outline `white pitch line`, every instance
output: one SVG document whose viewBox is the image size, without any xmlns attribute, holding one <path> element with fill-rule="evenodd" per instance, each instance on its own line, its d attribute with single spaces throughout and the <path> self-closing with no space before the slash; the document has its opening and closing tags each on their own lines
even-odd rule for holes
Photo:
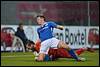
<svg viewBox="0 0 100 67">
<path fill-rule="evenodd" d="M 35 56 L 33 55 L 19 55 L 17 56 L 1 56 L 1 58 L 6 57 L 24 57 Z"/>
</svg>

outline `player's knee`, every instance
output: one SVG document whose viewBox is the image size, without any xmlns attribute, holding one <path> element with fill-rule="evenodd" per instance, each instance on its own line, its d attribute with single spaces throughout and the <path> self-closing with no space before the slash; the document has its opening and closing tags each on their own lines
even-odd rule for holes
<svg viewBox="0 0 100 67">
<path fill-rule="evenodd" d="M 44 54 L 39 54 L 37 61 L 43 61 L 44 59 Z"/>
<path fill-rule="evenodd" d="M 60 41 L 58 45 L 58 48 L 65 48 L 69 50 L 70 50 L 70 47 L 62 41 Z"/>
<path fill-rule="evenodd" d="M 62 47 L 62 41 L 59 42 L 57 47 L 60 48 Z"/>
<path fill-rule="evenodd" d="M 37 60 L 38 61 L 43 61 L 43 58 L 42 57 L 38 57 Z"/>
<path fill-rule="evenodd" d="M 38 58 L 37 61 L 43 61 L 43 59 L 42 58 Z"/>
</svg>

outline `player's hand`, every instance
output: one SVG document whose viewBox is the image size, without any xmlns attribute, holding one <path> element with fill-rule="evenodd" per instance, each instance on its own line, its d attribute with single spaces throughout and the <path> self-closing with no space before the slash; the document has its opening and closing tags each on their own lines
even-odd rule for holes
<svg viewBox="0 0 100 67">
<path fill-rule="evenodd" d="M 62 26 L 57 26 L 58 29 L 63 30 L 65 28 Z"/>
<path fill-rule="evenodd" d="M 65 28 L 62 26 L 60 26 L 60 30 L 63 30 Z"/>
</svg>

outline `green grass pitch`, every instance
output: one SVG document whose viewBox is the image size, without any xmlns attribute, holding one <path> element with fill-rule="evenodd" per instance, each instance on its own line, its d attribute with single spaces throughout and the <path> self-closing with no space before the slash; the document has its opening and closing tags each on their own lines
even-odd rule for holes
<svg viewBox="0 0 100 67">
<path fill-rule="evenodd" d="M 33 56 L 32 52 L 25 52 L 27 53 L 19 52 L 12 52 L 14 53 L 6 52 L 1 52 L 1 66 L 99 66 L 99 51 L 98 50 L 93 53 L 87 51 L 80 55 L 80 57 L 82 57 L 86 58 L 86 61 L 82 62 L 78 62 L 73 59 L 67 58 L 61 58 L 55 61 L 41 62 L 36 62 L 34 59 L 34 54 Z"/>
</svg>

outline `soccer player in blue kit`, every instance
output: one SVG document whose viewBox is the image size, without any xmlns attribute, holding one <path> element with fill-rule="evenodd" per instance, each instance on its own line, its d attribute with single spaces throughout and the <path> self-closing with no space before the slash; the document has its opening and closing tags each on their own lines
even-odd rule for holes
<svg viewBox="0 0 100 67">
<path fill-rule="evenodd" d="M 65 48 L 74 59 L 76 59 L 76 61 L 83 61 L 83 59 L 78 57 L 70 47 L 62 41 L 58 40 L 59 39 L 54 38 L 53 33 L 53 28 L 57 28 L 58 29 L 63 30 L 63 26 L 59 25 L 58 25 L 55 23 L 51 21 L 47 22 L 45 21 L 45 17 L 40 15 L 36 17 L 37 21 L 37 23 L 41 26 L 37 29 L 38 37 L 39 35 L 39 40 L 41 43 L 41 45 L 38 58 L 37 57 L 37 61 L 44 61 L 44 59 L 46 55 L 46 53 L 47 53 L 49 48 Z"/>
</svg>

